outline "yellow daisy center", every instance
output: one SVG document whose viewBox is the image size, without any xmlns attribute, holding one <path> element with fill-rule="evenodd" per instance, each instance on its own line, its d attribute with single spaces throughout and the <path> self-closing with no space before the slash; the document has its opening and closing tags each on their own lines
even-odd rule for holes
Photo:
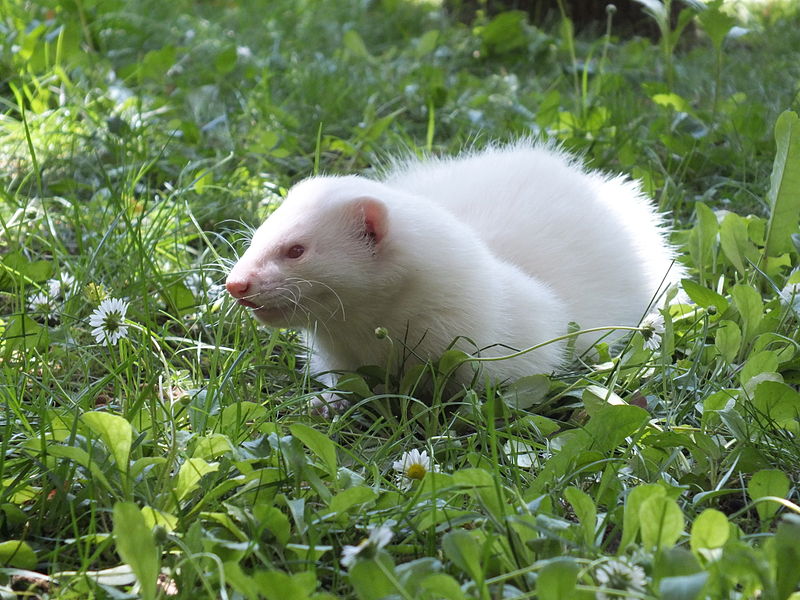
<svg viewBox="0 0 800 600">
<path fill-rule="evenodd" d="M 425 475 L 427 471 L 423 465 L 416 463 L 409 466 L 406 471 L 406 477 L 410 479 L 421 480 Z"/>
</svg>

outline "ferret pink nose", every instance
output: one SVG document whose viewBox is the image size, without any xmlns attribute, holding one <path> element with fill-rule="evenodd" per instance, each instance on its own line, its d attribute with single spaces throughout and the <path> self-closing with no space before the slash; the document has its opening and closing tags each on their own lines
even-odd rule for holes
<svg viewBox="0 0 800 600">
<path fill-rule="evenodd" d="M 233 279 L 229 277 L 226 282 L 226 288 L 233 297 L 238 299 L 246 295 L 250 287 L 250 282 L 246 279 Z"/>
</svg>

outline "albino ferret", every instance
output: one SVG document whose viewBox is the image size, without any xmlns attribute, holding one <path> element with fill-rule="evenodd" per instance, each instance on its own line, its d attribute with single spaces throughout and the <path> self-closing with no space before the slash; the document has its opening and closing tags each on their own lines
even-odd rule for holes
<svg viewBox="0 0 800 600">
<path fill-rule="evenodd" d="M 229 273 L 226 284 L 229 293 L 268 325 L 301 329 L 312 352 L 310 370 L 332 385 L 330 372 L 349 371 L 370 364 L 399 368 L 386 362 L 403 357 L 418 361 L 434 359 L 452 345 L 476 356 L 504 356 L 564 335 L 571 321 L 583 328 L 637 325 L 665 287 L 684 275 L 665 236 L 661 218 L 633 181 L 586 170 L 576 159 L 550 146 L 526 140 L 513 144 L 441 159 L 412 160 L 394 168 L 380 182 L 357 176 L 317 176 L 301 181 L 255 233 L 250 246 Z M 507 360 L 483 362 L 483 375 L 500 382 L 531 374 L 551 372 L 563 363 L 564 343 L 559 341 Z M 391 343 L 375 334 L 380 326 L 408 350 L 391 352 Z M 603 334 L 581 335 L 576 350 L 586 350 Z M 454 376 L 458 383 L 468 384 L 474 373 L 462 367 Z"/>
</svg>

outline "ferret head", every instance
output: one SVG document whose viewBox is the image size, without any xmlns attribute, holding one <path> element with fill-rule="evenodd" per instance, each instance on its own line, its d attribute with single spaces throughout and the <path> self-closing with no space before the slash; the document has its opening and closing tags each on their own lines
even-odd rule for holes
<svg viewBox="0 0 800 600">
<path fill-rule="evenodd" d="M 251 309 L 259 320 L 275 326 L 306 326 L 311 322 L 345 318 L 345 310 L 356 310 L 371 299 L 371 295 L 385 286 L 387 273 L 381 264 L 384 260 L 389 236 L 387 206 L 380 198 L 383 190 L 380 184 L 358 177 L 317 177 L 303 181 L 293 187 L 284 201 L 255 232 L 250 246 L 230 271 L 226 283 L 227 290 L 241 304 Z"/>
</svg>

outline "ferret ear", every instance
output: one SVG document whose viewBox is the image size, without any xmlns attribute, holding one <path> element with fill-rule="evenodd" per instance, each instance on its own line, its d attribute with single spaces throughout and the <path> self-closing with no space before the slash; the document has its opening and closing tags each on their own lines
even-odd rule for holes
<svg viewBox="0 0 800 600">
<path fill-rule="evenodd" d="M 359 213 L 360 221 L 363 219 L 363 234 L 375 246 L 379 245 L 384 238 L 388 230 L 388 212 L 384 203 L 376 199 L 367 197 L 356 200 L 355 204 Z"/>
</svg>

